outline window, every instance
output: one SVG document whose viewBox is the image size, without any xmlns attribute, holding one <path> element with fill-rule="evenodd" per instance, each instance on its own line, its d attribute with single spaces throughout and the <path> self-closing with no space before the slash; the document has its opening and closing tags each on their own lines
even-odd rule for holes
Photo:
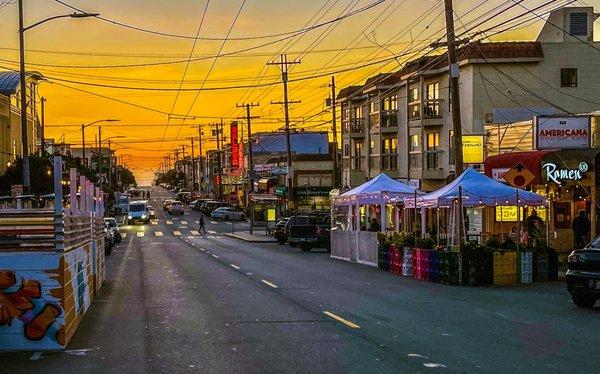
<svg viewBox="0 0 600 374">
<path fill-rule="evenodd" d="M 387 139 L 382 139 L 382 169 L 387 170 L 397 170 L 398 157 L 397 154 L 397 138 L 391 138 Z"/>
<path fill-rule="evenodd" d="M 435 100 L 439 99 L 439 82 L 435 82 L 437 83 L 429 84 L 427 86 L 427 99 L 430 100 Z"/>
<path fill-rule="evenodd" d="M 578 73 L 577 68 L 562 68 L 561 71 L 561 87 L 577 87 L 578 83 Z"/>
<path fill-rule="evenodd" d="M 413 104 L 409 105 L 408 112 L 409 110 L 409 119 L 413 120 L 415 119 L 419 119 L 421 114 L 420 111 L 420 104 L 416 103 L 418 104 Z"/>
<path fill-rule="evenodd" d="M 410 136 L 410 142 L 409 149 L 411 152 L 414 151 L 420 151 L 420 146 L 419 135 L 417 134 Z"/>
<path fill-rule="evenodd" d="M 379 107 L 378 102 L 377 100 L 373 100 L 369 102 L 370 108 L 370 113 L 374 113 L 379 111 Z"/>
<path fill-rule="evenodd" d="M 353 156 L 357 157 L 362 156 L 362 150 L 363 142 L 361 141 L 356 141 L 354 144 L 354 154 Z"/>
<path fill-rule="evenodd" d="M 439 91 L 439 82 L 427 85 L 426 89 L 427 93 L 427 102 L 424 106 L 424 112 L 427 117 L 438 117 L 440 114 Z"/>
<path fill-rule="evenodd" d="M 588 34 L 587 21 L 588 17 L 586 13 L 577 12 L 579 13 L 570 13 L 570 34 L 574 36 L 587 36 Z"/>
<path fill-rule="evenodd" d="M 422 168 L 421 167 L 421 154 L 419 153 L 413 153 L 409 155 L 409 166 L 411 170 L 418 169 Z"/>
<path fill-rule="evenodd" d="M 411 103 L 419 101 L 419 89 L 417 88 L 412 88 L 414 89 L 410 89 L 408 95 L 408 102 Z"/>
<path fill-rule="evenodd" d="M 375 146 L 375 141 L 373 140 L 371 140 L 369 146 L 369 155 L 372 155 L 376 153 Z"/>
<path fill-rule="evenodd" d="M 390 138 L 388 139 L 383 139 L 382 142 L 382 154 L 397 154 L 397 139 L 395 138 Z"/>
<path fill-rule="evenodd" d="M 439 136 L 440 136 L 439 132 L 434 132 L 436 133 L 428 133 L 427 136 L 427 150 L 437 150 L 439 146 Z"/>
<path fill-rule="evenodd" d="M 397 110 L 397 95 L 393 95 L 391 96 L 383 99 L 383 110 L 388 111 L 393 111 Z"/>
<path fill-rule="evenodd" d="M 353 108 L 353 118 L 356 119 L 363 118 L 363 111 L 361 106 Z"/>
</svg>

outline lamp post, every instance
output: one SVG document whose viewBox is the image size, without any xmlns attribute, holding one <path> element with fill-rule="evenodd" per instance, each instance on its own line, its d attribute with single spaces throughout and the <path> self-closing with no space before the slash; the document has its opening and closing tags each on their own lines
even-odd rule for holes
<svg viewBox="0 0 600 374">
<path fill-rule="evenodd" d="M 85 152 L 85 128 L 86 128 L 93 125 L 98 123 L 109 122 L 118 122 L 121 120 L 117 119 L 112 119 L 108 118 L 110 119 L 105 119 L 94 121 L 90 123 L 81 125 L 82 143 L 82 160 L 86 161 Z"/>
<path fill-rule="evenodd" d="M 30 173 L 29 150 L 28 140 L 27 117 L 27 110 L 28 108 L 26 86 L 25 56 L 24 35 L 25 32 L 48 21 L 60 18 L 78 18 L 95 17 L 99 15 L 95 13 L 85 13 L 81 12 L 61 15 L 50 17 L 37 22 L 25 27 L 24 22 L 23 0 L 18 0 L 19 26 L 18 34 L 19 32 L 20 76 L 20 111 L 21 119 L 23 170 L 23 183 L 24 193 L 29 193 L 30 189 Z"/>
</svg>

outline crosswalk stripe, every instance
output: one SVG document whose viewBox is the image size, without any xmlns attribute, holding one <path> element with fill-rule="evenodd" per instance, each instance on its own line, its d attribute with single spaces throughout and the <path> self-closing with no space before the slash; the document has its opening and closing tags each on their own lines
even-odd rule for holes
<svg viewBox="0 0 600 374">
<path fill-rule="evenodd" d="M 180 236 L 182 235 L 181 232 L 176 230 L 177 231 L 173 231 L 173 234 L 176 236 Z"/>
<path fill-rule="evenodd" d="M 164 236 L 162 235 L 164 234 L 160 231 L 156 231 L 155 234 L 155 236 L 160 237 Z"/>
<path fill-rule="evenodd" d="M 144 232 L 137 232 L 137 237 L 144 237 Z"/>
<path fill-rule="evenodd" d="M 199 221 L 197 220 L 193 222 L 197 223 L 195 224 L 199 224 Z"/>
<path fill-rule="evenodd" d="M 208 233 L 211 234 L 217 234 L 217 232 L 213 230 L 208 230 Z"/>
<path fill-rule="evenodd" d="M 200 235 L 198 231 L 193 230 L 192 229 L 191 234 L 196 236 Z"/>
<path fill-rule="evenodd" d="M 167 219 L 166 224 L 171 225 L 173 224 L 173 221 L 169 220 L 168 221 Z"/>
<path fill-rule="evenodd" d="M 183 220 L 179 222 L 183 225 L 187 225 L 188 223 L 189 222 Z"/>
<path fill-rule="evenodd" d="M 218 222 L 213 220 L 211 220 L 210 223 L 214 224 L 218 224 Z"/>
<path fill-rule="evenodd" d="M 159 221 L 158 223 L 158 220 L 152 220 L 151 223 L 153 225 L 158 225 Z"/>
</svg>

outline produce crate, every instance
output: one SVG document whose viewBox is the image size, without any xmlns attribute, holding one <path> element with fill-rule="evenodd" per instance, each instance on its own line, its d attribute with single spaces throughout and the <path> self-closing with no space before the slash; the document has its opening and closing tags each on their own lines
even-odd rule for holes
<svg viewBox="0 0 600 374">
<path fill-rule="evenodd" d="M 440 282 L 439 269 L 439 259 L 438 252 L 434 251 L 428 251 L 428 281 L 438 283 Z"/>
<path fill-rule="evenodd" d="M 549 278 L 548 265 L 549 265 L 548 258 L 549 257 L 547 252 L 537 251 L 533 253 L 533 282 L 548 282 Z"/>
<path fill-rule="evenodd" d="M 403 250 L 402 271 L 402 275 L 405 276 L 413 276 L 413 252 L 411 248 L 405 247 Z"/>
<path fill-rule="evenodd" d="M 459 285 L 459 257 L 457 253 L 449 252 L 439 252 L 438 255 L 440 283 L 444 284 L 453 285 Z"/>
<path fill-rule="evenodd" d="M 378 260 L 378 268 L 381 270 L 385 271 L 389 271 L 389 248 L 386 246 L 379 245 L 378 248 L 377 258 Z"/>
<path fill-rule="evenodd" d="M 466 253 L 461 254 L 462 268 L 462 284 L 466 286 L 485 286 L 493 284 L 493 259 L 492 252 L 485 250 Z"/>
<path fill-rule="evenodd" d="M 494 285 L 501 285 L 516 284 L 518 279 L 517 274 L 517 252 L 511 251 L 496 251 L 493 255 L 494 260 L 493 265 L 493 273 Z"/>
<path fill-rule="evenodd" d="M 523 284 L 532 283 L 533 279 L 533 256 L 532 252 L 518 252 L 518 260 L 517 264 L 518 266 L 517 273 L 519 276 L 518 282 Z"/>
</svg>

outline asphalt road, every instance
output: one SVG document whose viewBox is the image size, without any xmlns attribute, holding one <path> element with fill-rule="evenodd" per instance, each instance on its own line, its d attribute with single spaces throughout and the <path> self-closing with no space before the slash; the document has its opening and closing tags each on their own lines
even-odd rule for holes
<svg viewBox="0 0 600 374">
<path fill-rule="evenodd" d="M 597 353 L 600 340 L 600 309 L 582 310 L 572 304 L 563 284 L 551 283 L 526 286 L 487 288 L 453 287 L 423 282 L 386 273 L 365 266 L 333 260 L 324 252 L 305 253 L 289 246 L 247 243 L 222 235 L 231 230 L 231 223 L 214 223 L 207 219 L 207 235 L 196 234 L 198 212 L 188 212 L 184 217 L 170 218 L 161 213 L 162 200 L 171 194 L 154 188 L 152 194 L 158 217 L 157 225 L 123 227 L 126 237 L 108 260 L 107 281 L 65 352 L 45 353 L 24 352 L 0 354 L 0 373 L 163 372 L 254 372 L 259 373 L 282 372 L 430 372 L 562 372 L 585 373 L 600 371 L 600 358 Z"/>
</svg>

